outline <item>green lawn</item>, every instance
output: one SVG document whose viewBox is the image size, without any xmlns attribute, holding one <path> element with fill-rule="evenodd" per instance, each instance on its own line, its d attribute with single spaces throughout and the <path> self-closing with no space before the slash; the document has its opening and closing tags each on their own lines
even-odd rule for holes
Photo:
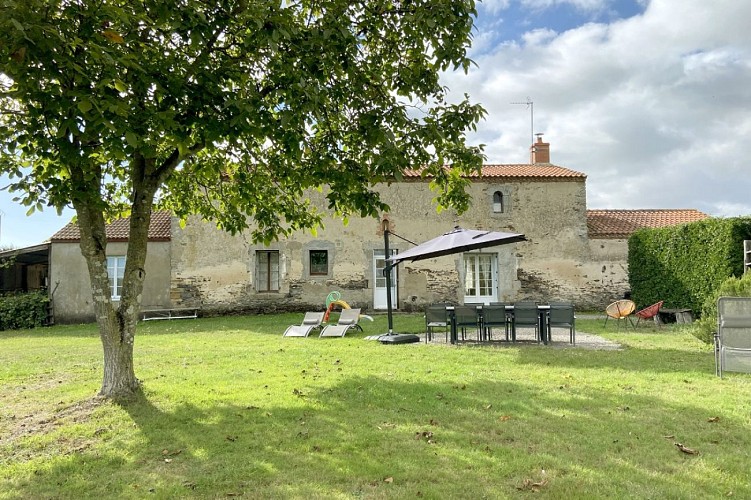
<svg viewBox="0 0 751 500">
<path fill-rule="evenodd" d="M 656 498 L 751 498 L 751 375 L 730 374 L 721 380 L 715 376 L 712 350 L 679 329 L 644 327 L 635 332 L 610 326 L 604 333 L 601 321 L 577 321 L 578 331 L 597 333 L 624 345 L 621 351 L 599 351 L 529 345 L 489 347 L 412 344 L 386 346 L 362 337 L 385 331 L 385 317 L 364 323 L 365 332 L 339 339 L 281 338 L 285 326 L 300 321 L 302 314 L 288 314 L 141 323 L 136 343 L 136 371 L 144 385 L 144 397 L 123 405 L 92 399 L 101 380 L 101 346 L 94 326 L 64 326 L 24 332 L 0 332 L 0 498 L 229 498 L 494 498 L 515 497 Z M 421 331 L 422 318 L 418 315 L 397 315 L 396 331 Z M 699 453 L 686 454 L 675 442 Z"/>
</svg>

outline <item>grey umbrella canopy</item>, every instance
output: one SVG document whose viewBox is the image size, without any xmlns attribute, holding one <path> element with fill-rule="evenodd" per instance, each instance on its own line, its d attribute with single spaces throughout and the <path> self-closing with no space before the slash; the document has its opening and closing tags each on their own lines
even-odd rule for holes
<svg viewBox="0 0 751 500">
<path fill-rule="evenodd" d="M 412 334 L 393 334 L 393 326 L 391 292 L 391 269 L 406 260 L 415 261 L 458 253 L 472 250 L 527 240 L 522 234 L 477 230 L 466 230 L 457 226 L 452 230 L 426 242 L 418 245 L 409 250 L 386 259 L 388 264 L 384 270 L 386 278 L 387 291 L 388 334 L 373 337 L 383 343 L 396 344 L 418 342 L 419 336 Z M 385 229 L 384 234 L 385 254 L 389 255 L 388 237 L 389 231 Z"/>
<path fill-rule="evenodd" d="M 387 260 L 393 265 L 406 261 L 415 261 L 443 256 L 472 250 L 523 241 L 527 241 L 523 234 L 492 231 L 462 229 L 457 225 L 453 230 L 391 257 Z"/>
</svg>

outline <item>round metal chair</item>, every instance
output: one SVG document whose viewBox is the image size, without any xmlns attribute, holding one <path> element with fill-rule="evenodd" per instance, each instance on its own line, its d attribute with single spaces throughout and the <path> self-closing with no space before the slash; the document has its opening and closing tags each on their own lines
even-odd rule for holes
<svg viewBox="0 0 751 500">
<path fill-rule="evenodd" d="M 608 319 L 613 318 L 620 324 L 620 319 L 630 323 L 635 328 L 633 321 L 629 316 L 635 312 L 636 305 L 633 301 L 626 299 L 621 299 L 610 304 L 605 308 L 606 315 L 605 326 L 607 323 Z"/>
</svg>

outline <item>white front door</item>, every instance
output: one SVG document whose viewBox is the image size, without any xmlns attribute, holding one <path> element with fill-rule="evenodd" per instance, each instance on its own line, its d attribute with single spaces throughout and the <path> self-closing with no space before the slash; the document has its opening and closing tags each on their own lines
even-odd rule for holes
<svg viewBox="0 0 751 500">
<path fill-rule="evenodd" d="M 497 301 L 498 277 L 497 256 L 493 254 L 468 253 L 464 255 L 465 280 L 464 281 L 464 303 L 479 303 L 486 304 Z"/>
<path fill-rule="evenodd" d="M 386 265 L 384 249 L 374 250 L 373 260 L 374 278 L 374 309 L 387 309 L 387 297 L 386 278 L 383 272 Z M 397 276 L 396 267 L 391 269 L 391 292 L 392 308 L 396 309 L 397 303 Z M 398 253 L 394 250 L 390 250 L 392 256 Z"/>
</svg>

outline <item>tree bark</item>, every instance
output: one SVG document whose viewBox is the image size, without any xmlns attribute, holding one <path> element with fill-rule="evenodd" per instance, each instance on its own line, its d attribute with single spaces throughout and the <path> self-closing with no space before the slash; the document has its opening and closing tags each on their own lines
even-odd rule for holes
<svg viewBox="0 0 751 500">
<path fill-rule="evenodd" d="M 128 243 L 122 293 L 118 304 L 113 303 L 107 267 L 105 220 L 101 210 L 85 202 L 74 202 L 81 234 L 80 248 L 87 263 L 92 289 L 93 304 L 103 349 L 104 370 L 100 396 L 117 399 L 130 397 L 140 389 L 140 383 L 135 375 L 133 360 L 135 334 L 145 276 L 145 262 L 152 205 L 155 189 L 137 182 L 138 186 L 134 187 Z"/>
<path fill-rule="evenodd" d="M 80 247 L 88 268 L 92 291 L 93 306 L 103 348 L 104 373 L 100 395 L 113 398 L 126 397 L 138 390 L 139 386 L 133 367 L 133 332 L 124 331 L 124 324 L 112 303 L 110 285 L 107 269 L 105 223 L 103 213 L 89 203 L 81 202 L 74 202 L 81 234 Z"/>
</svg>

